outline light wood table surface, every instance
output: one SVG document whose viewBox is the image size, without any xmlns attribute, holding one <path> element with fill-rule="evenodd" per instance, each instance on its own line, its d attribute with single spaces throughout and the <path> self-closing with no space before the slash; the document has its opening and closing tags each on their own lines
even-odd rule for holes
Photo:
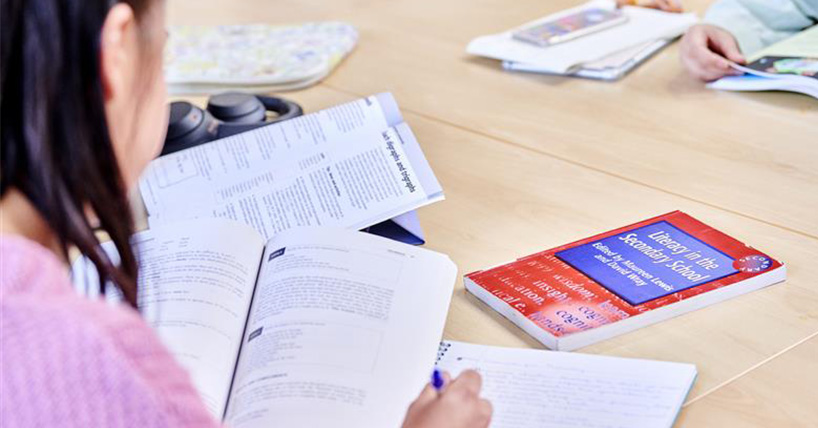
<svg viewBox="0 0 818 428">
<path fill-rule="evenodd" d="M 168 9 L 170 24 L 293 23 L 314 20 L 342 20 L 354 24 L 361 34 L 358 48 L 330 77 L 316 87 L 283 94 L 313 111 L 382 91 L 393 92 L 443 186 L 447 199 L 419 211 L 430 249 L 448 253 L 465 273 L 678 209 L 764 251 L 788 264 L 787 282 L 593 345 L 580 352 L 696 363 L 700 374 L 678 421 L 677 426 L 818 426 L 818 253 L 818 101 L 801 95 L 785 93 L 740 94 L 710 91 L 686 75 L 679 64 L 677 44 L 670 47 L 617 83 L 503 72 L 497 62 L 466 56 L 465 45 L 475 36 L 502 30 L 581 2 L 566 0 L 446 0 L 301 0 L 295 3 L 270 0 L 169 0 Z M 541 348 L 540 344 L 466 292 L 458 280 L 444 336 L 449 339 L 496 345 Z M 687 1 L 685 6 L 701 15 L 710 1 Z"/>
</svg>

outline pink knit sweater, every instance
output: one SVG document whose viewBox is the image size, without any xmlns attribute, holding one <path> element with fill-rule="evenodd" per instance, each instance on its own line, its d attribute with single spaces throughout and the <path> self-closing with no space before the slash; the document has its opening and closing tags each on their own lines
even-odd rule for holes
<svg viewBox="0 0 818 428">
<path fill-rule="evenodd" d="M 66 268 L 53 253 L 33 242 L 14 236 L 0 235 L 0 427 L 213 427 L 219 425 L 207 411 L 191 383 L 188 375 L 175 361 L 137 312 L 124 307 L 115 307 L 79 296 L 71 286 Z"/>
</svg>

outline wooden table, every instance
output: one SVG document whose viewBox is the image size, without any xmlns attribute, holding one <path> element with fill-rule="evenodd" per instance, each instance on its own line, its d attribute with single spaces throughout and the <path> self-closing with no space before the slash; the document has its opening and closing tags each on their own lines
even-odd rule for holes
<svg viewBox="0 0 818 428">
<path fill-rule="evenodd" d="M 496 32 L 579 3 L 575 0 L 446 0 L 301 0 L 295 3 L 270 0 L 173 0 L 167 3 L 170 24 L 290 23 L 313 20 L 343 20 L 354 24 L 361 34 L 358 48 L 333 74 L 315 88 L 285 94 L 312 111 L 381 91 L 392 91 L 445 189 L 447 200 L 420 210 L 429 248 L 448 253 L 465 273 L 673 210 L 680 209 L 784 261 L 789 266 L 787 282 L 585 348 L 580 352 L 689 362 L 697 365 L 700 375 L 679 419 L 678 426 L 815 426 L 818 422 L 818 149 L 818 102 L 803 95 L 778 93 L 741 94 L 710 91 L 686 75 L 679 65 L 677 44 L 670 47 L 618 83 L 502 72 L 497 62 L 470 57 L 463 52 L 468 41 L 478 35 Z M 494 345 L 540 348 L 540 344 L 466 292 L 458 282 L 445 331 L 445 338 Z M 702 14 L 710 1 L 686 1 L 688 8 Z"/>
</svg>

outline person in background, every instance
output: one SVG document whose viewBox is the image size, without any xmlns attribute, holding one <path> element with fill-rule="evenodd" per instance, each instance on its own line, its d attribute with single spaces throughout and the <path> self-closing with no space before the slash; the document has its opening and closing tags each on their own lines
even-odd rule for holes
<svg viewBox="0 0 818 428">
<path fill-rule="evenodd" d="M 213 427 L 219 424 L 206 409 L 183 368 L 171 356 L 136 310 L 138 265 L 129 243 L 134 227 L 127 195 L 150 160 L 158 154 L 167 124 L 166 89 L 162 74 L 162 54 L 165 38 L 165 0 L 0 0 L 0 110 L 2 117 L 0 137 L 0 374 L 0 427 Z M 488 426 L 492 406 L 480 397 L 481 381 L 478 373 L 467 370 L 438 393 L 429 385 L 407 411 L 405 428 L 484 428 Z M 94 263 L 103 281 L 115 284 L 129 304 L 116 306 L 78 295 L 69 281 L 68 251 L 75 248 Z M 123 261 L 115 266 L 100 249 L 96 227 L 109 234 Z"/>
<path fill-rule="evenodd" d="M 719 0 L 710 7 L 705 16 L 704 23 L 691 27 L 683 37 L 680 48 L 681 60 L 685 68 L 695 77 L 704 81 L 711 81 L 727 75 L 742 74 L 728 65 L 730 61 L 740 64 L 746 64 L 745 56 L 786 38 L 818 23 L 818 0 Z"/>
</svg>

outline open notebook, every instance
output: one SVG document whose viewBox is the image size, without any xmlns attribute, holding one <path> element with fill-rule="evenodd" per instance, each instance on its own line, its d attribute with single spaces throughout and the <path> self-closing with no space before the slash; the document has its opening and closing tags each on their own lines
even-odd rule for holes
<svg viewBox="0 0 818 428">
<path fill-rule="evenodd" d="M 188 370 L 199 393 L 214 416 L 234 428 L 279 427 L 399 427 L 407 409 L 427 381 L 441 337 L 457 269 L 448 256 L 360 232 L 328 228 L 291 229 L 266 240 L 246 225 L 226 220 L 203 219 L 174 224 L 137 234 L 133 240 L 140 264 L 139 301 L 142 314 L 180 364 Z M 74 281 L 80 289 L 89 289 L 99 281 L 91 264 L 82 258 L 74 265 Z M 109 244 L 105 251 L 114 252 Z"/>
<path fill-rule="evenodd" d="M 688 364 L 612 357 L 563 352 L 493 347 L 445 340 L 439 347 L 437 367 L 456 375 L 466 369 L 477 369 L 483 377 L 483 396 L 492 402 L 494 412 L 491 428 L 668 428 L 672 426 L 697 375 L 695 366 Z"/>
</svg>

